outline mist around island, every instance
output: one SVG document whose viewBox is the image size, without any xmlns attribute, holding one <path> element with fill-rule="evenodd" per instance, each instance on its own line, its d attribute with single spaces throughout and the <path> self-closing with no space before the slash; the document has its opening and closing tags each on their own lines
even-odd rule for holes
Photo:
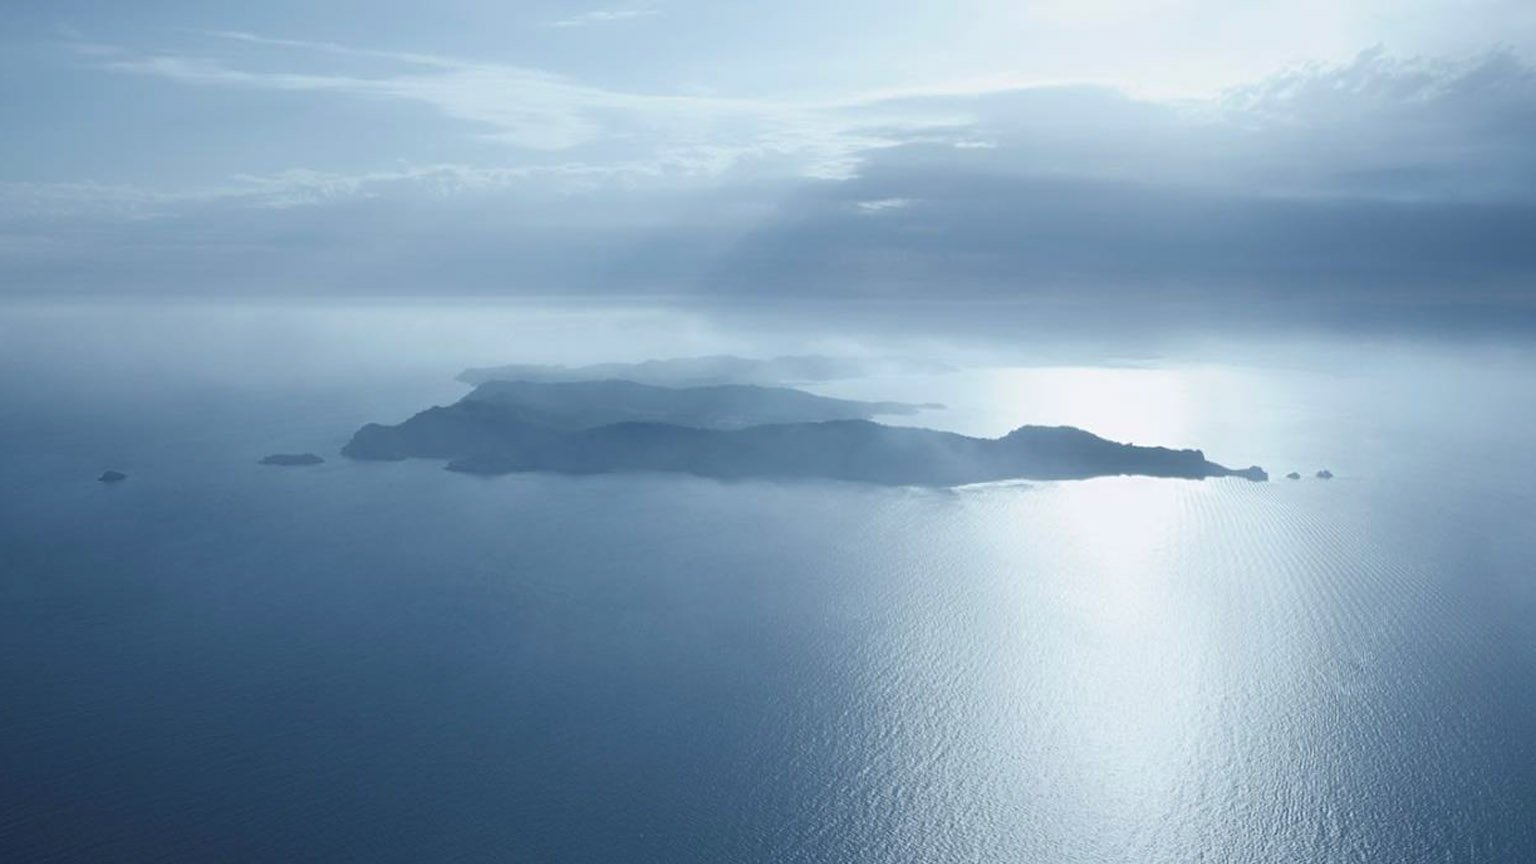
<svg viewBox="0 0 1536 864">
<path fill-rule="evenodd" d="M 696 0 L 329 0 L 56 0 L 6 3 L 0 30 L 0 862 L 655 862 L 669 864 L 1536 862 L 1536 541 L 1536 4 L 1528 0 L 787 0 L 754 4 Z"/>
</svg>

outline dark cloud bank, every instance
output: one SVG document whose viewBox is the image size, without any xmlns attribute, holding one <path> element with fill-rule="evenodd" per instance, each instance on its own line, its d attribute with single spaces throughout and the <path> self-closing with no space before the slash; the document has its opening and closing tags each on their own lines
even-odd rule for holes
<svg viewBox="0 0 1536 864">
<path fill-rule="evenodd" d="M 909 99 L 916 108 L 941 108 L 971 119 L 954 127 L 905 137 L 863 154 L 857 174 L 844 180 L 791 178 L 742 164 L 712 183 L 671 183 L 665 177 L 567 187 L 555 180 L 442 193 L 410 179 L 381 185 L 369 192 L 279 208 L 236 199 L 175 206 L 131 218 L 8 212 L 4 280 L 16 292 L 59 294 L 100 291 L 226 295 L 610 295 L 721 303 L 884 301 L 891 304 L 1027 302 L 1064 318 L 1330 321 L 1344 324 L 1526 326 L 1536 321 L 1536 72 L 1511 54 L 1494 54 L 1468 62 L 1397 61 L 1371 51 L 1348 67 L 1300 69 L 1210 103 L 1158 105 L 1097 88 L 1048 88 L 982 96 Z"/>
</svg>

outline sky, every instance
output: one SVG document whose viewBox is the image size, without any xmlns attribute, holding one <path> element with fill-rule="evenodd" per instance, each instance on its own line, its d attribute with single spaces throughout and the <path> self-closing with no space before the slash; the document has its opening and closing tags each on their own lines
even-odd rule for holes
<svg viewBox="0 0 1536 864">
<path fill-rule="evenodd" d="M 0 293 L 33 296 L 591 296 L 884 300 L 969 299 L 1259 314 L 1508 319 L 1530 313 L 1536 290 L 1536 4 L 1506 0 L 1138 0 L 733 3 L 671 0 L 614 5 L 542 2 L 103 2 L 19 0 L 0 22 Z"/>
</svg>

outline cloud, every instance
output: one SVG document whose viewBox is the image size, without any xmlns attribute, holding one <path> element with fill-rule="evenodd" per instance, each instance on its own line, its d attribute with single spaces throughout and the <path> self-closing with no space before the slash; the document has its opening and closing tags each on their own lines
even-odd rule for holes
<svg viewBox="0 0 1536 864">
<path fill-rule="evenodd" d="M 507 66 L 475 66 L 413 55 L 373 54 L 413 67 L 415 71 L 372 76 L 292 72 L 250 71 L 232 67 L 221 61 L 187 56 L 123 53 L 100 62 L 101 67 L 110 71 L 154 77 L 190 85 L 329 94 L 360 99 L 397 101 L 429 105 L 448 117 L 490 128 L 487 135 L 532 150 L 562 150 L 576 147 L 596 139 L 600 128 L 587 117 L 588 112 L 627 101 L 619 94 L 608 94 L 543 72 Z M 304 43 L 279 43 L 357 56 L 353 49 Z"/>
<path fill-rule="evenodd" d="M 614 8 L 612 9 L 598 9 L 570 17 L 549 22 L 549 26 L 559 28 L 574 28 L 628 21 L 657 15 L 660 11 L 650 8 Z"/>
<path fill-rule="evenodd" d="M 227 60 L 122 51 L 89 60 L 105 69 L 199 86 L 303 92 L 428 105 L 448 117 L 483 127 L 479 135 L 518 145 L 522 150 L 563 154 L 559 160 L 512 158 L 521 169 L 569 171 L 581 164 L 591 173 L 702 175 L 729 182 L 728 172 L 745 161 L 778 169 L 772 175 L 853 178 L 872 162 L 942 162 L 974 172 L 1106 180 L 1271 196 L 1357 196 L 1402 199 L 1518 198 L 1536 193 L 1536 73 L 1511 53 L 1498 52 L 1458 61 L 1392 58 L 1376 49 L 1341 67 L 1305 66 L 1205 101 L 1161 102 L 1137 99 L 1106 87 L 1050 86 L 958 92 L 941 88 L 802 101 L 637 93 L 595 87 L 536 69 L 223 32 L 218 38 L 313 53 L 388 60 L 401 68 L 369 74 L 244 69 Z"/>
<path fill-rule="evenodd" d="M 108 58 L 111 68 L 201 86 L 311 92 L 422 103 L 504 133 L 535 122 L 523 97 L 541 91 L 541 110 L 593 136 L 503 164 L 429 162 L 342 173 L 299 170 L 253 175 L 180 191 L 87 184 L 11 184 L 0 189 L 0 271 L 12 286 L 117 282 L 131 290 L 177 283 L 228 292 L 407 293 L 599 292 L 672 297 L 877 298 L 894 302 L 933 298 L 1022 301 L 1221 317 L 1424 315 L 1424 308 L 1488 308 L 1490 317 L 1531 315 L 1536 276 L 1536 72 L 1506 51 L 1455 60 L 1401 59 L 1374 50 L 1340 66 L 1304 66 L 1205 101 L 1150 101 L 1104 87 L 1070 86 L 868 94 L 814 103 L 625 93 L 528 70 L 419 55 L 367 54 L 402 68 L 359 74 L 259 70 L 227 60 L 121 53 Z M 270 48 L 348 59 L 359 49 L 315 43 L 280 43 Z"/>
<path fill-rule="evenodd" d="M 560 163 L 496 168 L 450 163 L 411 165 L 353 174 L 297 169 L 262 175 L 236 174 L 217 184 L 167 189 L 139 185 L 84 182 L 0 182 L 0 222 L 33 219 L 54 222 L 73 219 L 145 221 L 177 217 L 199 208 L 238 206 L 262 210 L 279 210 L 327 204 L 349 199 L 432 198 L 448 200 L 461 196 L 518 191 L 527 193 L 531 184 L 542 183 L 544 189 L 558 188 L 564 195 L 573 195 L 618 183 L 635 183 L 660 176 L 654 165 L 646 163 L 614 163 L 602 164 Z"/>
<path fill-rule="evenodd" d="M 736 241 L 703 282 L 749 292 L 767 286 L 814 296 L 1015 299 L 1166 314 L 1168 309 L 1231 320 L 1305 315 L 1431 317 L 1456 309 L 1484 309 L 1489 317 L 1536 318 L 1536 170 L 1536 75 L 1515 57 L 1501 52 L 1458 61 L 1400 60 L 1371 51 L 1343 67 L 1305 67 L 1204 103 L 1149 103 L 1103 88 L 1047 88 L 969 97 L 975 135 L 996 145 L 982 150 L 963 147 L 964 139 L 917 141 L 866 155 L 857 178 L 808 188 L 769 222 Z M 886 201 L 921 201 L 921 207 L 870 207 Z"/>
<path fill-rule="evenodd" d="M 911 199 L 903 198 L 882 198 L 854 202 L 854 206 L 858 212 L 866 214 L 877 214 L 907 208 L 913 203 Z"/>
<path fill-rule="evenodd" d="M 803 101 L 644 93 L 597 87 L 541 70 L 503 64 L 461 61 L 434 55 L 368 50 L 331 43 L 268 38 L 241 32 L 208 33 L 219 40 L 346 58 L 392 61 L 396 68 L 384 72 L 274 71 L 237 65 L 233 59 L 117 49 L 105 55 L 96 49 L 88 58 L 98 69 L 157 78 L 187 85 L 334 95 L 347 98 L 428 106 L 449 118 L 479 127 L 479 137 L 534 151 L 587 151 L 608 159 L 617 145 L 646 149 L 645 154 L 625 153 L 621 159 L 648 158 L 666 168 L 711 172 L 727 168 L 741 159 L 789 160 L 798 173 L 827 176 L 847 173 L 856 153 L 901 140 L 894 134 L 958 123 L 960 118 L 936 115 L 933 111 L 880 111 L 878 100 Z"/>
<path fill-rule="evenodd" d="M 947 147 L 904 148 L 904 159 L 969 166 L 974 171 L 1095 179 L 1272 197 L 1363 197 L 1402 200 L 1519 199 L 1536 195 L 1536 83 L 1536 71 L 1513 54 L 1501 51 L 1455 60 L 1393 57 L 1374 49 L 1341 66 L 1305 66 L 1205 100 L 1155 101 L 1134 98 L 1112 88 L 1083 86 L 1043 87 L 934 98 L 971 115 L 970 140 L 954 136 Z M 963 153 L 974 140 L 988 145 Z"/>
</svg>

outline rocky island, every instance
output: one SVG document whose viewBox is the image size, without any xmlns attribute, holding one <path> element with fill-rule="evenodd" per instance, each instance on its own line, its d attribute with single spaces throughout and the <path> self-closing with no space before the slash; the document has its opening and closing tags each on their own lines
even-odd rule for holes
<svg viewBox="0 0 1536 864">
<path fill-rule="evenodd" d="M 301 466 L 321 464 L 326 460 L 316 454 L 308 453 L 300 454 L 275 454 L 269 455 L 259 460 L 259 464 L 281 466 Z"/>
<path fill-rule="evenodd" d="M 766 477 L 823 478 L 881 484 L 947 486 L 1011 479 L 1081 479 L 1112 474 L 1196 479 L 1233 476 L 1259 481 L 1268 479 L 1262 468 L 1232 469 L 1208 460 L 1201 451 L 1115 443 L 1074 427 L 1026 426 L 993 440 L 928 429 L 886 426 L 858 418 L 742 425 L 741 416 L 763 417 L 786 406 L 782 393 L 768 388 L 745 388 L 764 398 L 718 414 L 719 395 L 672 389 L 664 400 L 633 386 L 612 389 L 637 395 L 636 403 L 595 404 L 580 390 L 541 391 L 523 386 L 478 391 L 450 406 L 431 408 L 394 427 L 370 423 L 359 430 L 341 452 L 350 459 L 395 460 L 417 457 L 449 460 L 449 470 L 480 474 L 543 471 L 583 474 L 635 471 L 668 471 L 723 478 Z M 574 402 L 530 403 L 528 393 L 577 393 Z M 659 411 L 671 421 L 624 419 L 631 410 Z M 790 401 L 809 410 L 834 410 L 823 401 Z M 677 422 L 679 416 L 726 422 L 696 425 Z"/>
<path fill-rule="evenodd" d="M 723 478 L 821 478 L 891 485 L 951 486 L 1014 479 L 1056 480 L 1125 475 L 1197 479 L 1227 477 L 1268 480 L 1262 467 L 1232 469 L 1207 459 L 1202 451 L 1117 443 L 1074 427 L 1023 426 L 999 438 L 988 439 L 923 428 L 881 425 L 868 419 L 880 415 L 909 415 L 941 405 L 835 399 L 781 386 L 734 382 L 798 378 L 823 380 L 868 372 L 861 362 L 810 356 L 755 360 L 733 357 L 710 357 L 577 367 L 520 365 L 467 371 L 459 378 L 478 385 L 456 403 L 429 408 L 396 425 L 366 424 L 343 447 L 343 455 L 356 460 L 442 459 L 451 471 L 488 475 L 538 471 L 578 474 L 655 471 Z M 679 381 L 712 382 L 680 387 Z"/>
</svg>

